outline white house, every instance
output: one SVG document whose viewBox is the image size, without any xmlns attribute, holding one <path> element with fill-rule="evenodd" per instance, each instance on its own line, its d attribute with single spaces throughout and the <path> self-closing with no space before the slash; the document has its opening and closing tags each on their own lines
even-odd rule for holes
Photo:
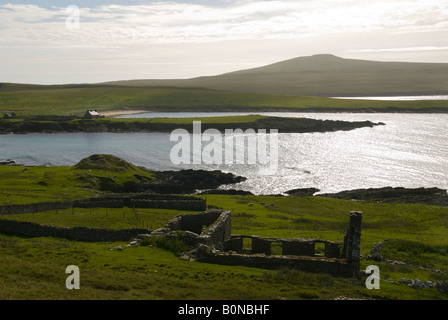
<svg viewBox="0 0 448 320">
<path fill-rule="evenodd" d="M 101 118 L 102 116 L 95 110 L 87 110 L 84 116 L 85 119 L 90 119 Z"/>
</svg>

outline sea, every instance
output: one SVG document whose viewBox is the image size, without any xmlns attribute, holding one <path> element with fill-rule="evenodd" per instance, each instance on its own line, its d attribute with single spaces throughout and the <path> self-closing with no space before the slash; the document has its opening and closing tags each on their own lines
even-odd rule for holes
<svg viewBox="0 0 448 320">
<path fill-rule="evenodd" d="M 246 181 L 222 188 L 251 191 L 255 194 L 280 194 L 292 189 L 313 187 L 319 189 L 319 193 L 330 193 L 361 188 L 398 187 L 416 188 L 423 187 L 436 187 L 448 190 L 448 114 L 382 113 L 256 113 L 256 114 L 334 120 L 382 122 L 386 125 L 349 130 L 323 133 L 281 133 L 277 135 L 278 141 L 275 150 L 277 157 L 275 170 L 266 170 L 266 163 L 228 163 L 216 164 L 203 162 L 196 164 L 173 164 L 172 151 L 180 140 L 172 139 L 171 133 L 59 133 L 47 134 L 37 133 L 0 135 L 0 159 L 12 159 L 21 165 L 70 166 L 93 154 L 110 154 L 124 159 L 134 164 L 155 170 L 174 170 L 189 169 L 220 170 L 246 177 Z M 213 112 L 203 113 L 177 112 L 173 113 L 153 112 L 155 113 L 122 116 L 127 118 L 136 117 L 194 117 L 251 114 L 234 112 L 230 113 Z M 203 148 L 208 142 L 203 142 Z"/>
</svg>

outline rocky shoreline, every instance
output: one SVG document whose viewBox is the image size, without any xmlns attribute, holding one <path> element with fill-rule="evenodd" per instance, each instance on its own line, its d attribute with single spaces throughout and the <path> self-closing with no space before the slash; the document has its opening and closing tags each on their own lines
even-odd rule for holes
<svg viewBox="0 0 448 320">
<path fill-rule="evenodd" d="M 415 188 L 393 187 L 385 187 L 381 188 L 358 189 L 342 191 L 337 193 L 333 193 L 315 194 L 321 190 L 314 188 L 300 188 L 287 191 L 282 194 L 274 194 L 269 196 L 285 196 L 308 197 L 314 196 L 334 198 L 344 200 L 351 200 L 363 202 L 392 203 L 417 203 L 440 206 L 448 206 L 448 195 L 447 191 L 439 188 Z M 204 190 L 199 194 L 217 194 L 240 195 L 256 195 L 249 191 L 230 189 L 216 189 L 212 190 Z"/>
<path fill-rule="evenodd" d="M 94 177 L 101 191 L 126 193 L 133 192 L 152 192 L 162 194 L 197 194 L 201 195 L 212 194 L 220 194 L 248 196 L 256 195 L 249 191 L 236 189 L 234 186 L 248 178 L 219 170 L 202 170 L 184 169 L 176 171 L 158 171 L 148 170 L 153 176 L 149 177 L 141 174 L 134 174 L 132 179 L 121 184 L 109 177 Z M 313 197 L 327 197 L 337 199 L 364 202 L 389 203 L 416 203 L 440 206 L 448 206 L 448 195 L 447 190 L 436 188 L 418 188 L 388 187 L 348 190 L 335 193 L 318 193 L 320 189 L 309 187 L 311 188 L 300 188 L 289 190 L 279 194 L 272 194 L 268 196 Z M 74 168 L 81 169 L 110 169 L 131 170 L 137 168 L 131 164 L 121 159 L 111 155 L 93 155 L 80 161 Z M 87 184 L 90 180 L 85 177 L 79 177 L 84 180 Z M 14 163 L 10 164 L 11 159 L 6 165 L 21 166 Z"/>
<path fill-rule="evenodd" d="M 338 193 L 328 194 L 318 194 L 322 197 L 329 197 L 339 199 L 386 203 L 418 203 L 441 206 L 448 206 L 448 197 L 447 190 L 436 188 L 419 188 L 389 187 L 385 187 L 381 188 L 359 189 L 344 191 Z"/>
</svg>

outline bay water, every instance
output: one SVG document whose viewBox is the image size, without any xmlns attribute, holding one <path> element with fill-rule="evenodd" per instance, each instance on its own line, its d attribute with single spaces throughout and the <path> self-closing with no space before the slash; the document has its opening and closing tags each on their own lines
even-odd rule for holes
<svg viewBox="0 0 448 320">
<path fill-rule="evenodd" d="M 240 184 L 224 187 L 251 191 L 256 194 L 271 194 L 282 193 L 291 189 L 313 187 L 320 189 L 322 193 L 364 188 L 383 187 L 437 187 L 448 190 L 448 143 L 447 138 L 448 114 L 351 113 L 261 113 L 267 115 L 336 120 L 383 122 L 387 125 L 353 130 L 323 133 L 283 133 L 278 135 L 278 168 L 274 175 L 262 175 L 263 167 L 257 164 L 187 165 L 174 165 L 170 159 L 170 151 L 177 142 L 170 141 L 170 133 L 63 133 L 47 134 L 35 133 L 20 135 L 0 135 L 0 159 L 15 159 L 19 164 L 30 165 L 74 165 L 82 159 L 93 154 L 111 154 L 135 164 L 155 170 L 170 170 L 191 169 L 220 170 L 244 176 L 248 179 Z M 231 115 L 251 113 L 152 113 L 138 116 L 143 117 L 186 117 Z"/>
</svg>

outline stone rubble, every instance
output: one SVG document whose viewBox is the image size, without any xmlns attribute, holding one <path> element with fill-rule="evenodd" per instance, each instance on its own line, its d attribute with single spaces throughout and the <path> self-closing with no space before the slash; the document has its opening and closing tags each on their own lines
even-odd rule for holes
<svg viewBox="0 0 448 320">
<path fill-rule="evenodd" d="M 444 293 L 448 293 L 448 281 L 423 281 L 418 279 L 414 279 L 400 278 L 399 283 L 405 284 L 415 289 L 431 288 L 435 288 L 440 292 Z"/>
</svg>

